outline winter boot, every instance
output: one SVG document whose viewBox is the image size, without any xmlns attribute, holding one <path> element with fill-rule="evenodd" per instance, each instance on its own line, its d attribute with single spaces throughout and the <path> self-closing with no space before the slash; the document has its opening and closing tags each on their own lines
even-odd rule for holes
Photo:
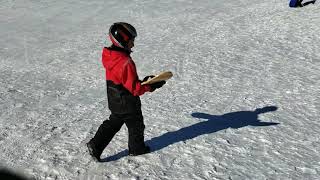
<svg viewBox="0 0 320 180">
<path fill-rule="evenodd" d="M 101 162 L 101 160 L 100 156 L 102 152 L 98 150 L 94 144 L 93 145 L 92 141 L 90 141 L 86 144 L 88 148 L 88 150 L 90 154 L 94 159 L 95 161 L 100 162 Z"/>
<path fill-rule="evenodd" d="M 130 147 L 129 150 L 129 156 L 136 156 L 148 153 L 152 152 L 151 151 L 149 146 L 145 146 L 145 147 L 136 151 L 134 151 L 130 150 Z"/>
</svg>

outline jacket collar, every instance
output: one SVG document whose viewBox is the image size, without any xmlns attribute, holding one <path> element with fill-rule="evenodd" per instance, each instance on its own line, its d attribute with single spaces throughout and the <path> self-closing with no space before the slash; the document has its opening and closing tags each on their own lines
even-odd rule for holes
<svg viewBox="0 0 320 180">
<path fill-rule="evenodd" d="M 130 50 L 129 50 L 122 48 L 112 45 L 109 47 L 104 47 L 110 50 L 121 52 L 126 53 L 128 55 L 130 55 L 132 51 Z"/>
</svg>

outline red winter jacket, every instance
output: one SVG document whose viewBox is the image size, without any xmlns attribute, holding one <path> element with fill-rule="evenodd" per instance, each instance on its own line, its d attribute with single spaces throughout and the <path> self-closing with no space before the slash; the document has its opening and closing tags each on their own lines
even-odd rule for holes
<svg viewBox="0 0 320 180">
<path fill-rule="evenodd" d="M 135 64 L 132 59 L 128 53 L 124 51 L 105 48 L 103 49 L 102 58 L 102 62 L 104 67 L 106 71 L 106 80 L 112 81 L 113 83 L 117 85 L 121 85 L 127 89 L 133 96 L 140 96 L 146 92 L 150 92 L 152 90 L 151 89 L 150 85 L 141 85 L 141 82 L 138 77 Z"/>
</svg>

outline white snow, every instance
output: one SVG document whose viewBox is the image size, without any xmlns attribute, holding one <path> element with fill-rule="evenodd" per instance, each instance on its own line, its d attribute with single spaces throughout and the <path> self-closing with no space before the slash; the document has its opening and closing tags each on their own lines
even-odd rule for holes
<svg viewBox="0 0 320 180">
<path fill-rule="evenodd" d="M 182 0 L 142 1 L 137 0 L 99 1 L 71 1 L 1 0 L 0 6 L 0 166 L 19 172 L 36 179 L 227 179 L 320 179 L 320 33 L 320 2 L 301 8 L 289 8 L 287 1 L 264 1 Z M 123 127 L 104 151 L 105 163 L 96 163 L 88 155 L 85 144 L 94 134 L 99 126 L 110 114 L 107 108 L 104 73 L 101 63 L 101 49 L 109 44 L 107 34 L 109 26 L 116 21 L 129 22 L 136 27 L 138 34 L 132 56 L 136 63 L 140 78 L 165 70 L 173 70 L 174 76 L 162 89 L 142 96 L 143 110 L 146 125 L 145 136 L 147 142 L 153 149 L 152 153 L 135 157 L 125 156 L 127 147 L 127 129 Z M 278 110 L 258 115 L 253 110 L 275 105 Z M 267 126 L 256 126 L 263 122 L 280 124 Z"/>
</svg>

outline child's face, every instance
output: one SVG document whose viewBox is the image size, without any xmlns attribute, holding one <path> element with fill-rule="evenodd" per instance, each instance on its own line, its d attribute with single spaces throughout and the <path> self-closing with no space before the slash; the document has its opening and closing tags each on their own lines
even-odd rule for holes
<svg viewBox="0 0 320 180">
<path fill-rule="evenodd" d="M 134 47 L 134 39 L 130 39 L 132 40 L 129 40 L 128 44 L 128 48 L 130 48 L 130 49 Z"/>
</svg>

